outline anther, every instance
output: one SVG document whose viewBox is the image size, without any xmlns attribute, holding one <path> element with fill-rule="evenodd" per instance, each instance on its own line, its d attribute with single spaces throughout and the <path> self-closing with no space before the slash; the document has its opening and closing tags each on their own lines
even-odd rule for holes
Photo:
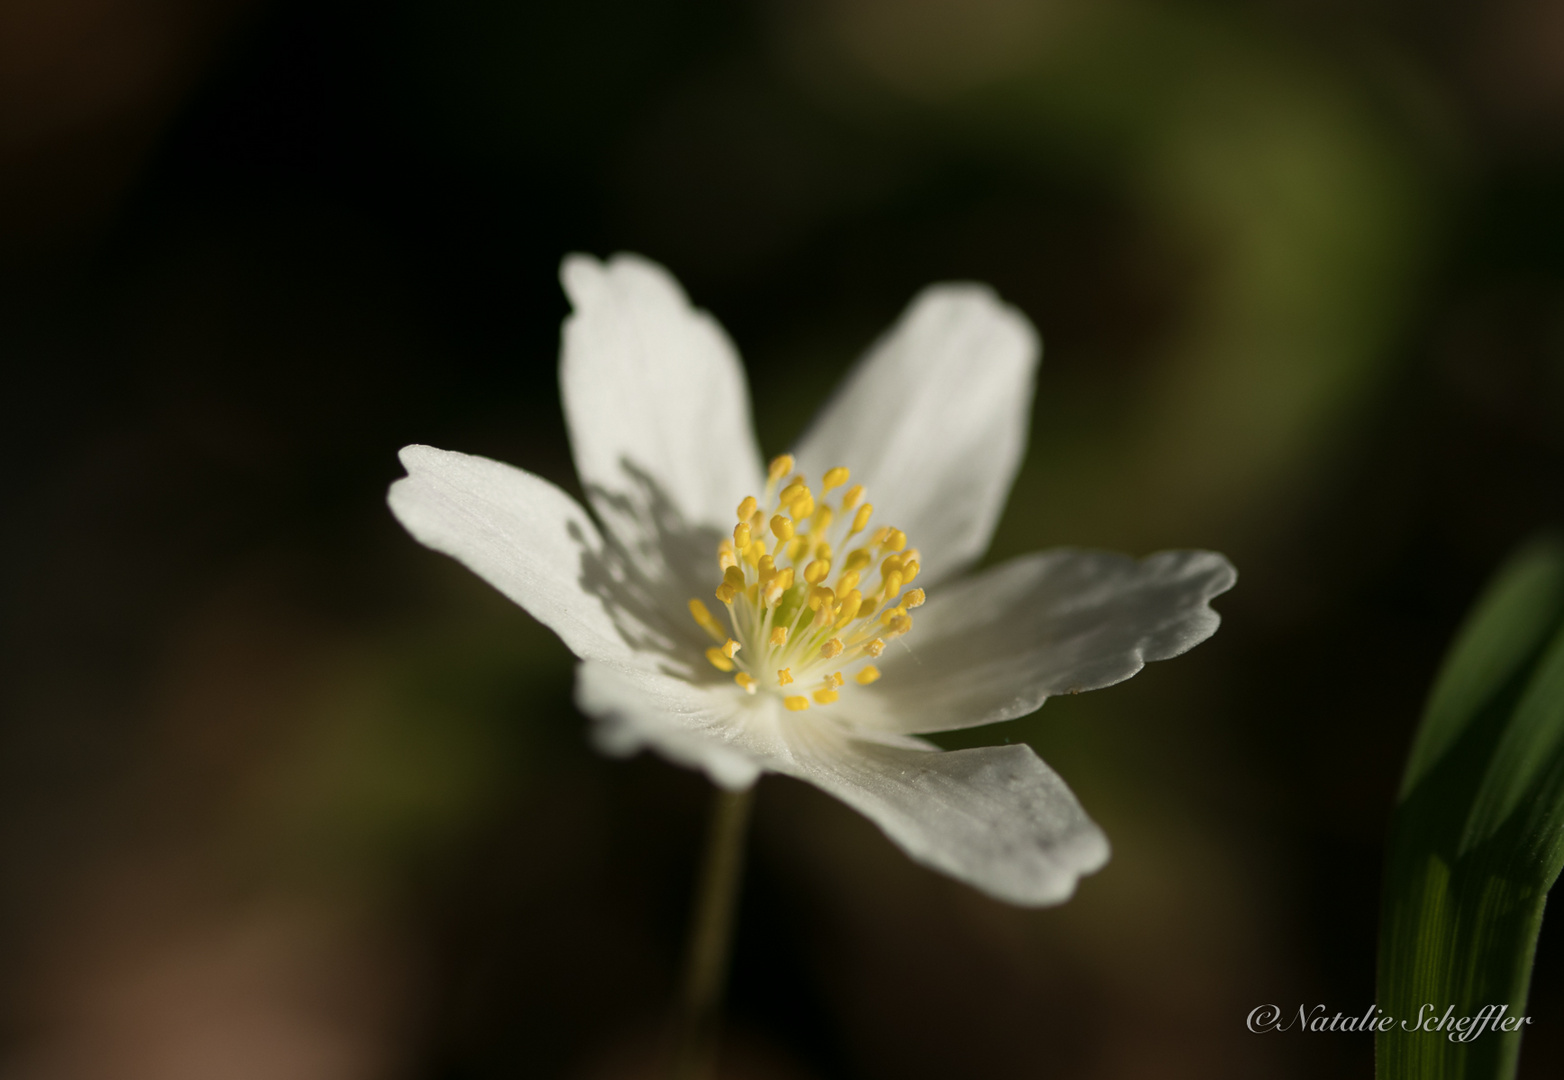
<svg viewBox="0 0 1564 1080">
<path fill-rule="evenodd" d="M 793 537 L 793 523 L 780 515 L 774 515 L 770 521 L 770 527 L 773 534 L 779 541 L 787 541 Z"/>
<path fill-rule="evenodd" d="M 785 686 L 792 683 L 793 679 L 790 668 L 782 668 L 777 671 L 778 681 L 779 686 Z"/>
<path fill-rule="evenodd" d="M 841 672 L 839 671 L 828 675 L 824 678 L 828 688 L 835 689 L 844 685 L 844 679 Z"/>
<path fill-rule="evenodd" d="M 710 636 L 716 641 L 723 641 L 727 636 L 721 625 L 699 598 L 691 598 L 688 603 L 689 610 L 695 622 Z"/>
<path fill-rule="evenodd" d="M 910 631 L 913 621 L 910 615 L 903 613 L 893 618 L 889 626 L 889 633 L 896 635 L 903 635 Z"/>
<path fill-rule="evenodd" d="M 758 508 L 758 502 L 754 496 L 746 496 L 739 505 L 736 512 L 740 522 L 746 522 L 754 515 Z"/>
<path fill-rule="evenodd" d="M 801 521 L 809 517 L 815 510 L 815 502 L 812 495 L 806 489 L 802 496 L 793 501 L 790 507 L 790 514 L 795 522 Z"/>
<path fill-rule="evenodd" d="M 823 492 L 827 492 L 846 483 L 850 474 L 848 469 L 843 466 L 837 466 L 826 471 L 823 478 L 822 487 Z"/>
<path fill-rule="evenodd" d="M 746 583 L 745 576 L 742 570 L 735 565 L 727 567 L 724 571 L 724 583 L 732 586 L 736 589 L 742 589 Z"/>
<path fill-rule="evenodd" d="M 783 454 L 772 460 L 768 469 L 768 479 L 774 483 L 793 470 L 794 460 L 791 454 Z"/>
<path fill-rule="evenodd" d="M 814 692 L 813 696 L 816 703 L 823 706 L 833 703 L 838 700 L 839 696 L 838 692 L 833 689 L 822 689 Z"/>
<path fill-rule="evenodd" d="M 840 607 L 840 620 L 849 621 L 857 615 L 862 603 L 862 597 L 858 589 L 850 589 L 844 594 Z"/>
<path fill-rule="evenodd" d="M 887 597 L 895 597 L 899 592 L 903 584 L 901 572 L 894 570 L 884 576 L 884 592 Z"/>
<path fill-rule="evenodd" d="M 806 697 L 800 696 L 789 696 L 784 698 L 784 706 L 791 711 L 800 711 L 807 710 L 810 705 L 809 701 Z"/>
<path fill-rule="evenodd" d="M 733 534 L 733 545 L 740 550 L 746 549 L 751 544 L 751 529 L 747 523 L 742 522 L 735 526 Z"/>
<path fill-rule="evenodd" d="M 848 571 L 860 571 L 868 567 L 873 561 L 873 555 L 866 549 L 857 549 L 848 555 L 844 564 L 844 569 Z"/>
<path fill-rule="evenodd" d="M 865 530 L 873 512 L 873 504 L 866 503 L 857 510 L 849 536 Z"/>
<path fill-rule="evenodd" d="M 729 672 L 734 670 L 735 665 L 720 647 L 714 646 L 706 650 L 706 657 L 710 663 L 720 671 Z"/>
<path fill-rule="evenodd" d="M 735 682 L 749 694 L 752 695 L 756 693 L 758 688 L 758 683 L 752 676 L 744 672 L 740 672 L 735 675 Z"/>
<path fill-rule="evenodd" d="M 892 531 L 891 527 L 887 526 L 883 526 L 878 528 L 870 537 L 870 544 L 878 546 L 884 544 Z"/>
<path fill-rule="evenodd" d="M 902 605 L 907 608 L 915 608 L 923 605 L 926 599 L 926 595 L 923 589 L 914 589 L 909 591 L 905 598 L 903 598 Z"/>
<path fill-rule="evenodd" d="M 866 653 L 870 656 L 876 658 L 880 656 L 885 647 L 885 643 L 883 639 L 877 637 L 868 642 L 864 647 Z"/>
<path fill-rule="evenodd" d="M 905 582 L 909 583 L 915 579 L 921 569 L 919 561 L 915 558 L 904 558 L 902 570 Z"/>
<path fill-rule="evenodd" d="M 885 546 L 894 551 L 900 551 L 905 548 L 907 541 L 906 533 L 901 530 L 893 528 L 889 530 L 887 537 L 884 542 Z"/>
<path fill-rule="evenodd" d="M 865 493 L 865 489 L 863 485 L 853 485 L 844 492 L 841 504 L 844 511 L 851 509 L 858 503 Z"/>
<path fill-rule="evenodd" d="M 855 570 L 848 570 L 841 574 L 836 587 L 839 594 L 843 594 L 855 588 L 860 580 L 860 574 Z"/>
<path fill-rule="evenodd" d="M 867 686 L 878 680 L 881 674 L 878 668 L 872 665 L 867 665 L 858 672 L 854 678 L 858 684 Z"/>
<path fill-rule="evenodd" d="M 731 660 L 742 647 L 736 640 L 729 638 L 720 650 L 723 655 Z"/>
<path fill-rule="evenodd" d="M 815 559 L 806 566 L 804 572 L 805 581 L 812 585 L 819 585 L 830 573 L 830 562 L 820 559 Z"/>
<path fill-rule="evenodd" d="M 715 595 L 718 600 L 725 604 L 731 603 L 739 595 L 739 589 L 725 582 L 715 590 Z"/>
<path fill-rule="evenodd" d="M 781 647 L 786 645 L 789 632 L 788 627 L 784 626 L 780 626 L 774 628 L 771 632 L 769 641 L 771 646 L 776 647 Z"/>
<path fill-rule="evenodd" d="M 829 659 L 834 658 L 842 653 L 845 647 L 839 638 L 833 638 L 822 645 L 820 651 L 823 658 Z"/>
<path fill-rule="evenodd" d="M 816 584 L 809 590 L 808 603 L 811 610 L 818 610 L 823 603 L 834 603 L 836 598 L 833 590 L 826 586 Z"/>
<path fill-rule="evenodd" d="M 808 493 L 808 488 L 800 483 L 792 483 L 783 489 L 777 498 L 782 506 L 787 506 Z"/>
</svg>

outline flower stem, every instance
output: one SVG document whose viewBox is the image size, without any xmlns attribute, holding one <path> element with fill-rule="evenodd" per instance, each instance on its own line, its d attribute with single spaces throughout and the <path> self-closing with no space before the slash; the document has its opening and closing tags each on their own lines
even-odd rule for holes
<svg viewBox="0 0 1564 1080">
<path fill-rule="evenodd" d="M 671 1080 L 705 1080 L 712 1075 L 736 904 L 742 872 L 747 825 L 755 790 L 753 786 L 739 793 L 716 789 L 698 878 L 685 963 L 682 997 L 675 1032 Z"/>
</svg>

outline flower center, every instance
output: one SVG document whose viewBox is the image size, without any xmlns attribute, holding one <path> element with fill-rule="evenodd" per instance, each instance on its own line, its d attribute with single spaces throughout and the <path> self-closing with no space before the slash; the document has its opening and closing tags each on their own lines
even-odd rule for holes
<svg viewBox="0 0 1564 1080">
<path fill-rule="evenodd" d="M 847 484 L 849 469 L 837 466 L 824 473 L 818 501 L 801 475 L 782 482 L 795 468 L 792 455 L 782 455 L 771 462 L 763 502 L 750 495 L 740 503 L 732 539 L 722 541 L 717 552 L 722 581 L 714 595 L 727 608 L 727 627 L 698 599 L 689 600 L 691 615 L 717 644 L 706 650 L 707 660 L 752 695 L 763 687 L 782 695 L 785 707 L 797 711 L 837 701 L 848 677 L 865 686 L 881 677 L 873 663 L 891 638 L 907 633 L 913 624 L 909 610 L 925 602 L 923 589 L 903 590 L 919 573 L 918 554 L 902 531 L 885 525 L 867 533 L 873 510 L 861 485 L 846 486 L 833 506 L 829 494 Z"/>
</svg>

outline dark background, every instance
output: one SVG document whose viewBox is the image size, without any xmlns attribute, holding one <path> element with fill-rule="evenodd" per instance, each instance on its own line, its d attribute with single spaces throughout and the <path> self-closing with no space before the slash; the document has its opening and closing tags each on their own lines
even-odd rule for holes
<svg viewBox="0 0 1564 1080">
<path fill-rule="evenodd" d="M 1243 1017 L 1261 1003 L 1361 1012 L 1371 1003 L 1380 856 L 1401 763 L 1427 685 L 1459 617 L 1505 552 L 1564 512 L 1564 8 L 1550 0 L 1166 3 L 1137 0 L 847 0 L 822 2 L 15 0 L 0 9 L 0 426 L 6 468 L 0 551 L 0 1074 L 17 1079 L 212 1080 L 650 1076 L 673 989 L 706 783 L 655 759 L 599 760 L 570 704 L 571 659 L 558 641 L 455 564 L 416 546 L 383 507 L 399 446 L 414 441 L 501 457 L 575 489 L 555 386 L 562 253 L 638 250 L 667 264 L 745 351 L 764 451 L 781 452 L 853 356 L 930 280 L 984 279 L 1034 318 L 1047 344 L 1030 450 L 990 559 L 1048 545 L 1219 548 L 1241 569 L 1218 636 L 1185 658 L 962 741 L 1029 740 L 1060 770 L 1115 843 L 1115 859 L 1061 909 L 1019 912 L 911 865 L 862 818 L 791 780 L 762 783 L 735 963 L 724 1074 L 736 1077 L 1369 1077 L 1367 1035 L 1248 1035 Z M 1564 1065 L 1564 935 L 1544 926 L 1521 1075 L 1555 1076 Z"/>
</svg>

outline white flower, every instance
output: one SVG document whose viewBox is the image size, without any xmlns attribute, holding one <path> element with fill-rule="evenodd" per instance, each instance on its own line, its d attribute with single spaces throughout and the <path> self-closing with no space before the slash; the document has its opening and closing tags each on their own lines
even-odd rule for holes
<svg viewBox="0 0 1564 1080">
<path fill-rule="evenodd" d="M 455 557 L 555 631 L 579 658 L 577 698 L 603 751 L 628 755 L 646 746 L 737 791 L 770 770 L 810 782 L 868 816 L 912 858 L 1016 905 L 1058 904 L 1109 857 L 1107 841 L 1060 778 L 1025 744 L 942 752 L 918 735 L 1023 717 L 1051 695 L 1104 687 L 1205 640 L 1219 624 L 1207 602 L 1236 580 L 1231 564 L 1214 552 L 1164 552 L 1139 561 L 1106 552 L 1059 550 L 1029 555 L 958 580 L 986 548 L 1023 453 L 1040 345 L 1028 320 L 980 284 L 930 286 L 850 374 L 791 454 L 761 466 L 743 368 L 727 335 L 659 265 L 625 254 L 606 262 L 571 255 L 560 273 L 575 312 L 564 323 L 560 380 L 575 464 L 596 518 L 545 479 L 492 460 L 415 445 L 400 452 L 409 475 L 391 486 L 390 508 L 419 542 Z"/>
</svg>

